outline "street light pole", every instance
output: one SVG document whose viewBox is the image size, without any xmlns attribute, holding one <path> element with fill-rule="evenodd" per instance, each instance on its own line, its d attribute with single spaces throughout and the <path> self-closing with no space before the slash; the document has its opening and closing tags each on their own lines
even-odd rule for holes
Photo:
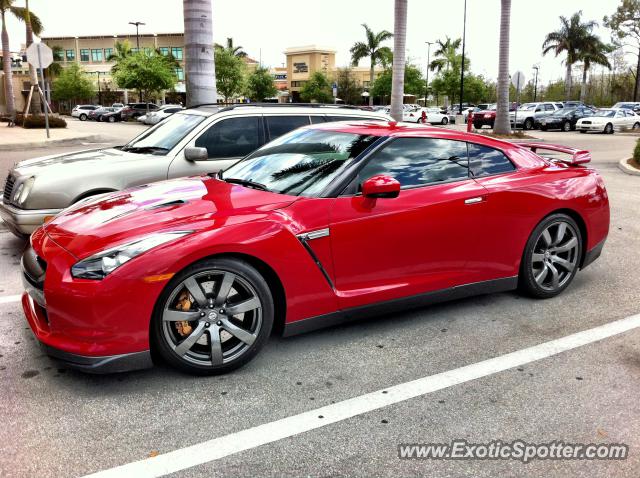
<svg viewBox="0 0 640 478">
<path fill-rule="evenodd" d="M 129 24 L 134 25 L 136 28 L 136 41 L 138 52 L 140 48 L 139 37 L 139 26 L 142 25 L 147 25 L 143 22 L 138 21 L 134 22 L 129 22 Z"/>
<path fill-rule="evenodd" d="M 98 97 L 100 106 L 102 106 L 101 88 L 100 85 L 100 76 L 101 72 L 99 71 L 97 71 L 97 75 L 98 79 L 97 81 L 98 91 Z"/>
<path fill-rule="evenodd" d="M 426 75 L 426 79 L 425 98 L 425 102 L 424 106 L 426 107 L 427 105 L 427 101 L 429 82 L 429 75 L 430 55 L 430 46 L 435 42 L 427 42 L 429 41 L 425 42 L 428 46 L 427 64 Z"/>
<path fill-rule="evenodd" d="M 462 51 L 462 57 L 461 78 L 460 93 L 459 112 L 460 116 L 462 113 L 462 106 L 464 87 L 464 78 L 465 56 L 466 29 L 466 20 L 467 4 L 467 0 L 464 0 L 464 7 L 463 28 Z"/>
<path fill-rule="evenodd" d="M 534 64 L 533 69 L 535 69 L 534 91 L 534 95 L 533 102 L 536 102 L 537 98 L 537 83 L 539 66 L 535 65 Z"/>
</svg>

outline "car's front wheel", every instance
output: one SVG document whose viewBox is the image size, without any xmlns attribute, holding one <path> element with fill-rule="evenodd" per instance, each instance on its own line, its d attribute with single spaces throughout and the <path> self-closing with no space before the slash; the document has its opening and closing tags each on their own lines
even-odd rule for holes
<svg viewBox="0 0 640 478">
<path fill-rule="evenodd" d="M 87 119 L 87 115 L 83 113 L 79 115 L 79 120 L 82 121 L 86 121 Z"/>
<path fill-rule="evenodd" d="M 151 326 L 152 345 L 162 358 L 171 365 L 185 372 L 200 375 L 209 375 L 226 373 L 248 363 L 265 344 L 273 327 L 274 313 L 273 299 L 267 283 L 258 271 L 245 261 L 229 258 L 214 258 L 197 262 L 176 275 L 166 287 L 157 302 Z"/>
<path fill-rule="evenodd" d="M 449 121 L 447 117 L 443 117 L 441 123 L 443 125 L 447 125 Z"/>
<path fill-rule="evenodd" d="M 609 123 L 605 126 L 604 130 L 604 134 L 612 134 L 614 133 L 614 129 L 612 124 L 610 123 Z"/>
<path fill-rule="evenodd" d="M 579 228 L 574 219 L 565 214 L 553 214 L 542 221 L 533 231 L 525 247 L 520 268 L 519 283 L 520 288 L 529 295 L 538 298 L 550 298 L 559 294 L 570 284 L 578 270 L 583 247 L 581 234 Z"/>
<path fill-rule="evenodd" d="M 523 125 L 523 129 L 526 130 L 532 130 L 534 127 L 534 122 L 531 118 L 527 118 L 524 123 Z"/>
<path fill-rule="evenodd" d="M 116 119 L 114 116 L 110 116 L 109 118 L 108 116 L 108 122 L 113 123 L 117 120 Z"/>
</svg>

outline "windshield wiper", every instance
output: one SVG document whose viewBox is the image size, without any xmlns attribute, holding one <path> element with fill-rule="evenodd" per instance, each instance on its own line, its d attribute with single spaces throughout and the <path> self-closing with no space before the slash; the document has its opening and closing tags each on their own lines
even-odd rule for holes
<svg viewBox="0 0 640 478">
<path fill-rule="evenodd" d="M 123 147 L 122 150 L 123 151 L 135 153 L 143 153 L 147 152 L 156 153 L 165 153 L 170 150 L 167 148 L 156 146 L 131 146 L 129 147 Z"/>
<path fill-rule="evenodd" d="M 260 190 L 267 191 L 267 187 L 264 185 L 260 183 L 255 182 L 238 178 L 224 178 L 223 180 L 228 183 L 237 184 L 256 189 Z"/>
</svg>

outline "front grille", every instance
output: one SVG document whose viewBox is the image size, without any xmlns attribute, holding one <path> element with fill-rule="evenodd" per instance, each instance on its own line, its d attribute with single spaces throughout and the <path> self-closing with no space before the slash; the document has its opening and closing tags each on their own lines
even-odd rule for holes
<svg viewBox="0 0 640 478">
<path fill-rule="evenodd" d="M 592 122 L 590 121 L 583 121 L 582 124 L 592 124 Z"/>
<path fill-rule="evenodd" d="M 13 190 L 15 179 L 10 173 L 7 177 L 5 184 L 3 195 L 3 199 L 5 203 L 10 203 L 11 201 L 11 197 Z"/>
<path fill-rule="evenodd" d="M 25 251 L 22 258 L 22 271 L 25 278 L 33 287 L 42 291 L 44 288 L 44 283 L 47 265 L 45 261 L 37 255 L 32 247 L 28 247 Z"/>
</svg>

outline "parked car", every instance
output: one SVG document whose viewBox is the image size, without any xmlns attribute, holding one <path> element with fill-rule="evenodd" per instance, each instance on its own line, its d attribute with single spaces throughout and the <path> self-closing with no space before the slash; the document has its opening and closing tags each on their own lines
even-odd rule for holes
<svg viewBox="0 0 640 478">
<path fill-rule="evenodd" d="M 101 118 L 101 121 L 106 122 L 114 123 L 115 122 L 123 121 L 122 114 L 122 109 L 115 109 L 114 111 L 110 112 L 104 113 Z"/>
<path fill-rule="evenodd" d="M 121 110 L 121 114 L 122 120 L 126 121 L 130 119 L 136 119 L 141 116 L 145 114 L 149 111 L 154 111 L 158 109 L 158 106 L 152 103 L 129 103 Z"/>
<path fill-rule="evenodd" d="M 113 112 L 117 111 L 116 108 L 110 107 L 101 107 L 96 109 L 89 112 L 88 115 L 87 119 L 89 120 L 98 121 L 102 121 L 103 115 Z"/>
<path fill-rule="evenodd" d="M 392 120 L 389 116 L 355 108 L 337 106 L 269 105 L 242 104 L 228 107 L 206 106 L 181 111 L 145 131 L 124 146 L 41 157 L 20 162 L 11 169 L 5 184 L 3 199 L 0 203 L 0 215 L 9 229 L 17 235 L 29 234 L 46 220 L 72 204 L 89 197 L 163 179 L 216 172 L 229 166 L 265 143 L 301 126 L 317 123 L 348 120 Z M 112 121 L 120 112 L 104 114 L 105 121 Z"/>
<path fill-rule="evenodd" d="M 30 328 L 49 354 L 73 367 L 94 372 L 114 372 L 150 366 L 152 352 L 181 371 L 201 375 L 222 374 L 241 367 L 257 355 L 276 328 L 288 336 L 336 324 L 354 318 L 466 296 L 517 289 L 540 300 L 556 296 L 569 287 L 576 274 L 599 257 L 609 232 L 609 206 L 604 183 L 596 170 L 582 166 L 591 159 L 587 151 L 538 143 L 520 145 L 456 131 L 397 124 L 352 122 L 315 124 L 280 137 L 219 174 L 165 181 L 89 199 L 63 212 L 34 233 L 22 259 L 26 292 L 22 303 Z M 543 158 L 532 151 L 546 150 L 567 155 L 562 160 Z M 169 121 L 188 114 L 176 113 Z"/>
<path fill-rule="evenodd" d="M 167 118 L 173 114 L 180 111 L 184 109 L 181 105 L 169 105 L 162 105 L 158 110 L 151 112 L 138 118 L 143 123 L 149 125 L 153 125 Z"/>
<path fill-rule="evenodd" d="M 71 116 L 77 118 L 81 121 L 84 121 L 88 119 L 88 114 L 93 111 L 101 107 L 100 105 L 77 105 L 72 109 Z"/>
<path fill-rule="evenodd" d="M 522 105 L 516 110 L 509 113 L 511 127 L 515 129 L 520 127 L 525 130 L 530 130 L 539 126 L 540 119 L 563 107 L 562 103 L 558 102 L 535 102 L 533 103 L 526 103 Z"/>
<path fill-rule="evenodd" d="M 640 116 L 636 114 L 631 110 L 622 108 L 599 109 L 591 116 L 578 120 L 576 127 L 581 133 L 592 132 L 599 132 L 607 134 L 612 134 L 616 131 L 620 131 L 634 129 L 640 129 Z"/>
<path fill-rule="evenodd" d="M 403 114 L 403 121 L 414 123 L 425 123 L 446 125 L 451 122 L 451 115 L 442 113 L 438 107 L 428 107 L 426 108 L 420 108 L 414 111 L 405 111 Z M 455 122 L 455 117 L 452 121 Z"/>
<path fill-rule="evenodd" d="M 120 109 L 124 108 L 125 105 L 122 103 L 113 103 L 112 106 L 114 108 Z"/>
<path fill-rule="evenodd" d="M 636 113 L 640 113 L 640 102 L 618 102 L 611 108 L 619 108 L 631 110 L 635 112 Z"/>
<path fill-rule="evenodd" d="M 493 129 L 495 122 L 497 104 L 490 104 L 486 109 L 477 111 L 474 112 L 472 117 L 473 125 L 475 129 L 482 129 L 482 127 L 487 126 Z"/>
<path fill-rule="evenodd" d="M 572 107 L 565 106 L 564 108 L 557 110 L 551 114 L 540 119 L 540 129 L 544 131 L 551 129 L 559 129 L 566 132 L 575 130 L 577 122 L 582 118 L 592 116 L 595 112 L 595 110 L 584 106 Z"/>
<path fill-rule="evenodd" d="M 581 101 L 563 101 L 561 102 L 564 108 L 584 106 L 584 103 Z"/>
</svg>

